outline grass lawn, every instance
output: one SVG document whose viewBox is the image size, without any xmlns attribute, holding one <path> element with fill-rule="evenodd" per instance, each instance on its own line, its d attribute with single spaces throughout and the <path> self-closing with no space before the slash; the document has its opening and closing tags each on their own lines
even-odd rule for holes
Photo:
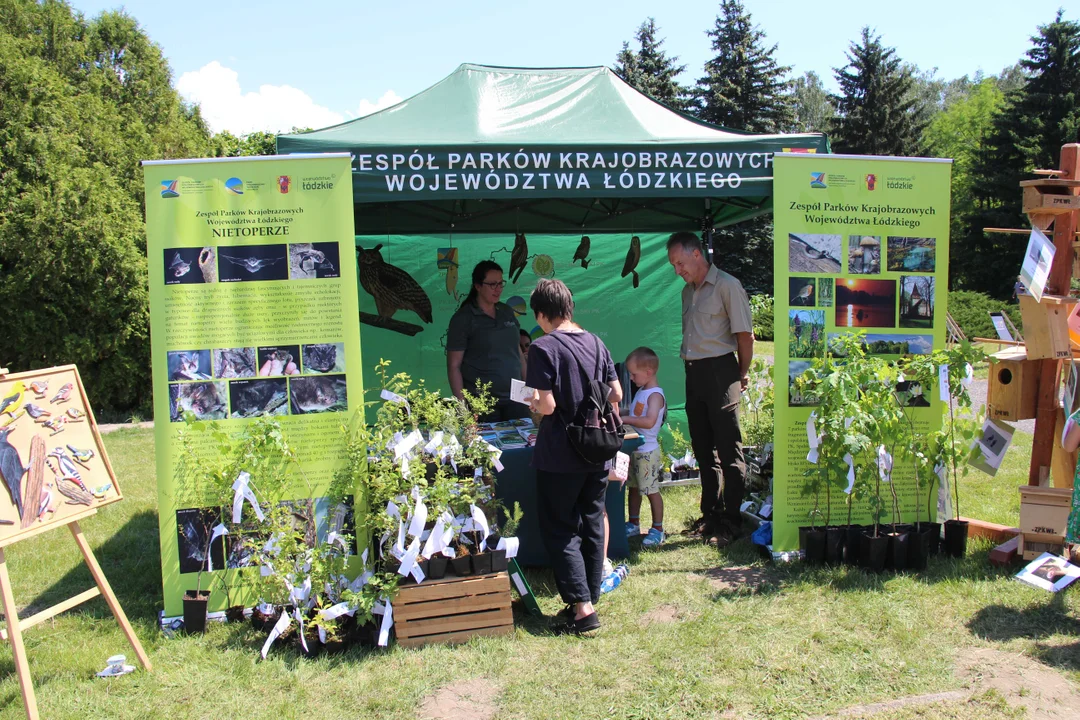
<svg viewBox="0 0 1080 720">
<path fill-rule="evenodd" d="M 954 670 L 958 656 L 983 646 L 1021 655 L 1080 680 L 1080 603 L 1074 590 L 1055 597 L 1023 585 L 987 563 L 988 545 L 974 543 L 963 561 L 935 559 L 924 575 L 869 576 L 858 570 L 765 565 L 745 540 L 720 553 L 676 535 L 658 551 L 634 554 L 628 581 L 599 604 L 604 630 L 593 640 L 549 636 L 541 622 L 520 614 L 514 636 L 473 641 L 463 646 L 369 652 L 355 649 L 339 657 L 306 661 L 290 649 L 274 651 L 267 662 L 257 661 L 262 638 L 247 625 L 212 624 L 206 636 L 168 638 L 155 627 L 161 600 L 152 431 L 124 430 L 104 437 L 127 499 L 83 523 L 86 533 L 155 665 L 154 670 L 104 682 L 92 676 L 114 652 L 134 657 L 100 598 L 28 631 L 25 636 L 42 718 L 183 718 L 416 717 L 422 700 L 444 685 L 482 677 L 492 685 L 495 718 L 746 718 L 818 716 L 852 706 L 963 688 L 965 680 Z M 8 553 L 16 598 L 22 607 L 48 605 L 93 585 L 67 532 L 57 531 L 12 546 Z M 962 512 L 1003 522 L 1016 522 L 1016 487 L 1024 481 L 1030 439 L 1019 433 L 1006 465 L 995 479 L 973 473 L 961 489 Z M 880 720 L 1023 717 L 1001 695 L 975 688 L 975 697 L 942 701 L 934 706 L 856 715 Z M 754 594 L 716 589 L 705 574 L 717 567 L 755 565 L 767 575 L 766 587 Z M 0 717 L 17 718 L 23 714 L 9 649 L 0 649 Z M 696 488 L 676 488 L 665 492 L 668 530 L 682 530 L 696 509 Z M 548 614 L 561 608 L 549 572 L 531 571 L 530 578 Z"/>
</svg>

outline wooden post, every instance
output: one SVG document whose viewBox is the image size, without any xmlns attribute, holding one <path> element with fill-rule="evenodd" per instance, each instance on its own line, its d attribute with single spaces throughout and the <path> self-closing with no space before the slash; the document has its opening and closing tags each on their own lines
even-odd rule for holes
<svg viewBox="0 0 1080 720">
<path fill-rule="evenodd" d="M 1029 476 L 1029 485 L 1038 486 L 1042 477 L 1049 474 L 1055 442 L 1054 431 L 1059 403 L 1060 381 L 1060 361 L 1055 359 L 1039 360 L 1039 377 L 1036 419 Z M 1072 241 L 1078 229 L 1078 211 L 1073 211 L 1055 216 L 1053 239 L 1056 251 L 1051 268 L 1047 285 L 1047 294 L 1068 295 L 1071 285 L 1073 252 Z M 1061 149 L 1059 179 L 1080 180 L 1080 144 L 1066 144 Z"/>
<path fill-rule="evenodd" d="M 26 653 L 22 638 L 20 623 L 7 569 L 4 548 L 0 547 L 0 593 L 9 637 L 12 649 L 14 663 L 26 714 L 29 720 L 37 720 L 39 716 Z"/>
</svg>

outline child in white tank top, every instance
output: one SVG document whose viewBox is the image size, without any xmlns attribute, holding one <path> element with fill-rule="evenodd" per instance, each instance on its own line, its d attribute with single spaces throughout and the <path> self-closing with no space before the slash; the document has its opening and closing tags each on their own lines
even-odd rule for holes
<svg viewBox="0 0 1080 720">
<path fill-rule="evenodd" d="M 666 398 L 656 379 L 659 365 L 658 355 L 649 348 L 641 347 L 631 352 L 626 361 L 626 367 L 633 383 L 640 388 L 633 398 L 629 416 L 623 418 L 623 424 L 637 428 L 645 443 L 631 455 L 629 479 L 627 536 L 632 537 L 640 535 L 640 510 L 642 494 L 649 498 L 653 523 L 642 543 L 643 548 L 655 548 L 662 544 L 665 538 L 663 527 L 663 501 L 660 494 L 659 481 L 662 468 L 662 454 L 656 437 L 663 424 L 666 408 Z"/>
</svg>

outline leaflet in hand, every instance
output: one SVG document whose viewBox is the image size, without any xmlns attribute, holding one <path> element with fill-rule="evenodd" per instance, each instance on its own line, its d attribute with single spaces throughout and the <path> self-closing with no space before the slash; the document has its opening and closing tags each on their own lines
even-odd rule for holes
<svg viewBox="0 0 1080 720">
<path fill-rule="evenodd" d="M 527 405 L 529 405 L 534 393 L 534 389 L 526 385 L 523 381 L 512 379 L 511 381 L 510 398 L 514 401 Z"/>
</svg>

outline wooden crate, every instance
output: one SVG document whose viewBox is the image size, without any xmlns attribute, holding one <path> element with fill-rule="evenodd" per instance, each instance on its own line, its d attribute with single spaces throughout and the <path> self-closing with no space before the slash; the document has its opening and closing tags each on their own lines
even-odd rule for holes
<svg viewBox="0 0 1080 720">
<path fill-rule="evenodd" d="M 1016 421 L 1036 418 L 1036 410 L 1038 375 L 1038 364 L 1028 359 L 1026 349 L 1022 346 L 1004 349 L 992 355 L 995 360 L 989 367 L 989 379 L 987 393 L 987 413 L 990 419 Z"/>
<path fill-rule="evenodd" d="M 1028 360 L 1072 358 L 1072 354 L 1069 334 L 1068 317 L 1078 299 L 1064 296 L 1043 295 L 1041 302 L 1037 302 L 1034 297 L 1025 294 L 1019 296 L 1020 306 L 1023 322 L 1023 331 Z"/>
<path fill-rule="evenodd" d="M 1071 212 L 1080 208 L 1080 196 L 1071 195 L 1071 187 L 1056 185 L 1048 185 L 1049 180 L 1025 181 L 1035 183 L 1034 185 L 1023 186 L 1023 212 L 1030 214 L 1061 214 Z"/>
<path fill-rule="evenodd" d="M 510 634 L 513 630 L 509 579 L 506 571 L 487 575 L 439 580 L 428 580 L 421 584 L 401 587 L 393 603 L 395 630 L 398 644 L 404 647 L 417 647 L 432 643 L 462 643 L 473 637 Z"/>
</svg>

